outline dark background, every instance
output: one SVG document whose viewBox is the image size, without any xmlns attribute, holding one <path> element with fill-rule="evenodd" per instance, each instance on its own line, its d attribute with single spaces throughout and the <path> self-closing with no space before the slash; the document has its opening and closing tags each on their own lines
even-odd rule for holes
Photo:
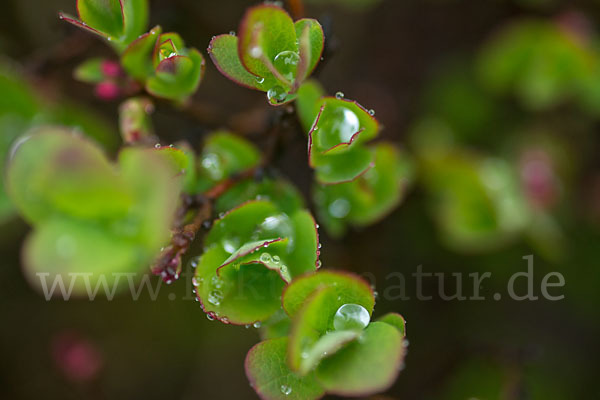
<svg viewBox="0 0 600 400">
<path fill-rule="evenodd" d="M 493 300 L 491 293 L 503 292 L 510 275 L 527 267 L 522 257 L 536 252 L 520 240 L 491 253 L 465 256 L 445 248 L 425 206 L 425 195 L 417 184 L 399 208 L 385 220 L 366 229 L 353 231 L 341 240 L 332 240 L 321 230 L 323 266 L 348 270 L 374 277 L 379 293 L 376 314 L 396 310 L 406 316 L 410 346 L 405 369 L 386 395 L 391 399 L 471 399 L 491 400 L 600 399 L 598 359 L 600 355 L 599 224 L 584 211 L 574 213 L 565 229 L 569 241 L 566 259 L 556 264 L 535 256 L 535 285 L 538 296 L 541 277 L 552 270 L 564 274 L 567 286 L 556 291 L 566 297 L 561 302 Z M 183 280 L 162 288 L 156 302 L 144 295 L 136 302 L 126 295 L 113 300 L 46 300 L 26 285 L 19 264 L 19 249 L 28 229 L 24 223 L 14 220 L 0 227 L 0 399 L 60 398 L 65 399 L 256 399 L 244 376 L 243 363 L 247 350 L 259 340 L 256 330 L 210 322 L 190 296 L 190 282 Z M 428 83 L 451 58 L 467 57 L 477 51 L 494 30 L 522 15 L 553 16 L 563 11 L 581 10 L 592 23 L 600 22 L 600 4 L 593 1 L 552 2 L 542 7 L 510 0 L 388 0 L 359 11 L 336 6 L 307 5 L 307 15 L 320 19 L 328 29 L 333 52 L 317 76 L 331 94 L 340 90 L 375 111 L 385 127 L 381 137 L 406 145 L 411 127 L 423 110 L 423 94 Z M 94 98 L 91 88 L 70 78 L 74 67 L 89 56 L 113 54 L 102 42 L 57 20 L 57 10 L 74 12 L 74 0 L 3 0 L 0 15 L 0 51 L 21 64 L 38 90 L 51 99 L 62 95 L 94 108 L 116 128 L 118 103 L 104 103 Z M 262 93 L 246 90 L 225 79 L 208 60 L 206 75 L 196 97 L 202 121 L 161 102 L 154 117 L 157 134 L 166 142 L 184 138 L 198 144 L 206 133 L 221 126 L 231 128 L 260 144 L 271 111 Z M 189 45 L 204 50 L 213 35 L 234 30 L 249 1 L 151 0 L 151 23 L 179 32 Z M 487 301 L 420 301 L 414 298 L 414 281 L 406 281 L 411 300 L 391 300 L 384 295 L 389 273 L 399 271 L 409 277 L 419 264 L 428 272 L 493 272 L 481 291 Z M 55 353 L 65 337 L 83 341 L 96 350 L 101 367 L 91 383 L 74 383 L 58 365 Z M 312 175 L 306 164 L 306 142 L 301 133 L 285 135 L 276 166 L 308 195 Z M 437 283 L 430 279 L 425 286 L 425 293 L 437 293 Z M 598 130 L 595 126 L 592 149 L 598 150 Z M 466 280 L 467 294 L 473 284 Z M 596 155 L 590 169 L 599 163 Z"/>
</svg>

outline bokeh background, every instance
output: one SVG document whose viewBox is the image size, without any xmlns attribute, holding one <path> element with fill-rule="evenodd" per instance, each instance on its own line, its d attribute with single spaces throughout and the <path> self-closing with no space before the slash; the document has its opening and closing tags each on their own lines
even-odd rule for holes
<svg viewBox="0 0 600 400">
<path fill-rule="evenodd" d="M 381 136 L 402 145 L 415 159 L 416 177 L 401 206 L 381 222 L 334 239 L 321 229 L 323 267 L 352 270 L 374 281 L 379 293 L 376 314 L 397 310 L 406 317 L 410 345 L 405 368 L 392 389 L 375 399 L 513 400 L 600 399 L 598 384 L 600 348 L 600 39 L 600 3 L 596 1 L 524 0 L 305 0 L 306 14 L 320 19 L 326 29 L 328 50 L 317 77 L 330 93 L 339 91 L 373 109 L 385 128 Z M 256 399 L 244 376 L 243 361 L 247 350 L 259 340 L 257 331 L 209 321 L 192 297 L 189 278 L 162 287 L 156 302 L 144 293 L 138 302 L 125 295 L 111 300 L 46 300 L 27 285 L 20 267 L 20 248 L 29 228 L 14 215 L 0 192 L 0 356 L 0 399 Z M 117 102 L 100 101 L 90 87 L 72 79 L 72 70 L 89 56 L 113 56 L 104 43 L 57 20 L 57 10 L 74 12 L 73 0 L 2 0 L 0 16 L 0 49 L 4 79 L 0 95 L 0 114 L 5 124 L 18 97 L 7 88 L 27 82 L 53 121 L 82 127 L 113 153 L 118 146 Z M 197 145 L 209 131 L 225 126 L 261 145 L 271 111 L 262 93 L 246 90 L 225 79 L 208 61 L 206 76 L 195 98 L 196 112 L 183 113 L 166 103 L 159 103 L 154 117 L 156 131 L 165 142 L 186 139 Z M 151 22 L 179 32 L 189 45 L 204 50 L 213 35 L 234 30 L 249 1 L 151 0 Z M 450 273 L 492 272 L 481 289 L 486 301 L 445 301 L 438 296 L 439 281 L 426 279 L 425 294 L 434 294 L 432 301 L 418 301 L 410 275 L 420 264 L 426 272 L 446 272 L 448 294 L 456 290 Z M 527 268 L 523 256 L 534 254 L 536 295 L 545 274 L 555 271 L 565 275 L 565 287 L 551 291 L 565 296 L 562 301 L 494 299 L 492 293 L 504 293 L 510 276 Z M 291 131 L 285 136 L 274 165 L 310 198 L 312 176 L 306 162 L 306 143 L 302 133 Z M 409 300 L 391 299 L 389 273 L 405 273 Z M 18 128 L 0 131 L 3 157 Z M 493 178 L 508 180 L 515 193 L 488 187 Z M 484 170 L 490 180 L 472 178 Z M 466 296 L 471 292 L 472 281 L 464 282 Z M 527 289 L 521 280 L 517 290 Z"/>
</svg>

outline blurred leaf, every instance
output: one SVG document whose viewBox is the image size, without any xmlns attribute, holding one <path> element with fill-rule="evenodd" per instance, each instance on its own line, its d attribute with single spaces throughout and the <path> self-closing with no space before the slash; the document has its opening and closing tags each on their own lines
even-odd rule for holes
<svg viewBox="0 0 600 400">
<path fill-rule="evenodd" d="M 497 93 L 506 94 L 510 93 L 518 99 L 522 105 L 531 110 L 543 110 L 571 100 L 578 95 L 583 82 L 594 72 L 597 61 L 594 55 L 572 35 L 555 23 L 541 20 L 519 20 L 503 30 L 492 39 L 484 49 L 480 56 L 479 66 L 481 79 L 488 88 Z"/>
<path fill-rule="evenodd" d="M 117 279 L 113 273 L 138 272 L 149 264 L 170 235 L 169 230 L 179 196 L 179 183 L 174 178 L 170 164 L 153 150 L 131 148 L 123 150 L 119 156 L 118 169 L 108 161 L 100 149 L 90 141 L 61 128 L 41 128 L 19 140 L 13 149 L 8 171 L 8 186 L 11 197 L 21 213 L 34 225 L 34 232 L 25 246 L 25 266 L 31 282 L 41 284 L 34 275 L 39 273 L 52 275 L 51 280 L 60 275 L 79 273 L 92 275 L 92 282 L 108 279 L 109 283 Z M 86 282 L 81 280 L 74 288 L 74 294 L 85 294 Z"/>
<path fill-rule="evenodd" d="M 102 82 L 105 78 L 104 74 L 102 70 L 103 58 L 93 58 L 87 60 L 81 64 L 75 69 L 74 74 L 74 78 L 82 82 L 91 83 L 97 83 Z"/>
<path fill-rule="evenodd" d="M 232 175 L 248 169 L 257 166 L 261 158 L 260 153 L 256 147 L 250 142 L 241 137 L 225 131 L 219 131 L 209 135 L 205 142 L 198 161 L 198 177 L 197 192 L 205 192 L 219 182 L 230 177 Z"/>
<path fill-rule="evenodd" d="M 233 208 L 249 200 L 256 199 L 263 199 L 268 200 L 276 204 L 280 210 L 289 215 L 304 207 L 304 200 L 296 187 L 289 182 L 281 178 L 275 179 L 264 178 L 259 182 L 249 179 L 243 180 L 233 186 L 217 199 L 215 206 L 216 212 L 224 212 Z"/>
<path fill-rule="evenodd" d="M 374 167 L 351 182 L 334 185 L 316 185 L 314 193 L 314 197 L 317 208 L 319 219 L 333 236 L 339 236 L 345 232 L 346 225 L 363 226 L 371 224 L 381 219 L 395 208 L 399 204 L 412 180 L 413 174 L 412 160 L 405 154 L 389 143 L 380 142 L 371 150 L 374 154 Z"/>
</svg>

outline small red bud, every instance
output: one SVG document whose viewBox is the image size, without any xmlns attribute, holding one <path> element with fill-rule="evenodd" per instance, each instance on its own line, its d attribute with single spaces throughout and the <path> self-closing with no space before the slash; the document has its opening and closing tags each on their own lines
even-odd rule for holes
<svg viewBox="0 0 600 400">
<path fill-rule="evenodd" d="M 101 70 L 105 77 L 113 77 L 111 78 L 119 77 L 121 74 L 121 68 L 119 64 L 113 61 L 103 61 L 101 65 Z"/>
<path fill-rule="evenodd" d="M 120 88 L 116 83 L 109 81 L 105 81 L 100 83 L 96 86 L 95 91 L 96 96 L 102 100 L 107 101 L 115 100 L 120 96 L 121 92 Z"/>
</svg>

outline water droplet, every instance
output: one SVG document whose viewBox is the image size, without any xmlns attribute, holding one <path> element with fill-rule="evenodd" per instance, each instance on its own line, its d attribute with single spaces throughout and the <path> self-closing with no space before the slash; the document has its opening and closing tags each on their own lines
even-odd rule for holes
<svg viewBox="0 0 600 400">
<path fill-rule="evenodd" d="M 190 262 L 190 266 L 193 268 L 197 268 L 199 261 L 199 257 L 196 257 L 192 258 Z"/>
<path fill-rule="evenodd" d="M 266 78 L 261 77 L 257 77 L 259 76 L 255 77 L 256 80 L 258 84 L 260 84 L 264 83 L 265 79 Z"/>
<path fill-rule="evenodd" d="M 268 100 L 272 104 L 277 104 L 281 103 L 286 99 L 287 95 L 287 91 L 282 86 L 276 85 L 268 90 L 267 95 Z"/>
<path fill-rule="evenodd" d="M 230 239 L 224 239 L 222 242 L 223 249 L 230 254 L 232 254 L 236 251 L 238 250 L 239 246 L 238 242 L 236 240 Z"/>
<path fill-rule="evenodd" d="M 223 284 L 223 280 L 217 276 L 213 276 L 211 279 L 211 285 L 218 289 L 222 288 Z"/>
<path fill-rule="evenodd" d="M 220 321 L 225 324 L 229 324 L 229 319 L 226 317 L 222 317 Z"/>
<path fill-rule="evenodd" d="M 343 304 L 336 312 L 334 318 L 334 328 L 337 330 L 350 330 L 348 329 L 360 330 L 364 329 L 370 322 L 370 316 L 367 310 L 363 306 L 356 304 Z"/>
<path fill-rule="evenodd" d="M 273 262 L 273 260 L 272 256 L 268 253 L 264 252 L 266 253 L 262 253 L 259 258 L 261 262 L 265 263 L 269 263 Z"/>
<path fill-rule="evenodd" d="M 374 116 L 375 114 L 375 110 L 371 109 L 369 110 L 368 111 L 369 115 Z"/>
<path fill-rule="evenodd" d="M 228 33 L 232 36 L 236 36 L 236 32 L 235 31 L 231 31 Z"/>
<path fill-rule="evenodd" d="M 286 385 L 281 385 L 281 387 L 280 388 L 282 393 L 287 396 L 288 395 L 292 393 L 292 388 L 290 386 Z"/>
<path fill-rule="evenodd" d="M 161 148 L 161 147 L 160 143 L 156 143 L 154 147 L 157 149 Z"/>
<path fill-rule="evenodd" d="M 282 76 L 290 82 L 294 80 L 297 72 L 297 68 L 300 58 L 297 52 L 291 51 L 283 51 L 276 55 L 273 61 L 274 67 L 280 72 Z"/>
<path fill-rule="evenodd" d="M 344 93 L 340 91 L 338 91 L 335 95 L 336 99 L 343 99 L 344 97 Z"/>
<path fill-rule="evenodd" d="M 170 143 L 169 148 L 174 148 L 174 146 L 175 145 L 171 144 Z"/>
<path fill-rule="evenodd" d="M 260 47 L 256 46 L 253 46 L 249 51 L 250 56 L 254 58 L 260 58 L 262 54 L 262 50 Z"/>
<path fill-rule="evenodd" d="M 247 329 L 248 329 L 252 326 L 250 324 L 246 324 L 245 327 Z"/>
<path fill-rule="evenodd" d="M 322 264 L 321 260 L 317 260 L 316 264 L 316 268 L 320 268 Z"/>
<path fill-rule="evenodd" d="M 279 264 L 280 262 L 280 257 L 278 255 L 274 255 L 272 258 L 272 259 L 275 264 Z"/>
<path fill-rule="evenodd" d="M 210 321 L 212 321 L 216 318 L 215 317 L 212 313 L 208 313 L 207 315 L 207 319 Z"/>
<path fill-rule="evenodd" d="M 214 153 L 210 153 L 203 155 L 201 162 L 202 167 L 206 170 L 211 179 L 215 180 L 219 180 L 223 178 L 224 171 L 223 170 L 220 159 L 218 155 Z"/>
<path fill-rule="evenodd" d="M 259 321 L 257 321 L 253 323 L 253 327 L 258 329 L 259 328 L 261 327 L 261 322 Z"/>
<path fill-rule="evenodd" d="M 208 298 L 208 302 L 216 306 L 220 305 L 220 303 L 223 298 L 223 293 L 219 290 L 213 290 L 209 293 Z"/>
<path fill-rule="evenodd" d="M 318 245 L 318 249 L 321 249 L 322 248 L 322 244 L 320 242 Z"/>
<path fill-rule="evenodd" d="M 404 348 L 408 348 L 410 344 L 409 342 L 410 341 L 405 339 L 402 344 L 402 345 Z"/>
<path fill-rule="evenodd" d="M 324 138 L 326 139 L 326 143 L 321 144 L 327 147 L 332 147 L 342 142 L 349 142 L 360 129 L 360 122 L 357 115 L 351 110 L 343 106 L 339 106 L 335 108 L 327 111 L 327 118 L 320 124 L 320 128 L 324 130 L 327 134 Z"/>
<path fill-rule="evenodd" d="M 350 211 L 351 207 L 350 203 L 347 199 L 343 198 L 338 198 L 329 205 L 328 210 L 331 215 L 336 218 L 343 218 L 347 216 Z"/>
<path fill-rule="evenodd" d="M 195 287 L 199 286 L 199 282 L 197 278 L 195 277 L 192 278 L 192 283 L 194 287 Z"/>
</svg>

